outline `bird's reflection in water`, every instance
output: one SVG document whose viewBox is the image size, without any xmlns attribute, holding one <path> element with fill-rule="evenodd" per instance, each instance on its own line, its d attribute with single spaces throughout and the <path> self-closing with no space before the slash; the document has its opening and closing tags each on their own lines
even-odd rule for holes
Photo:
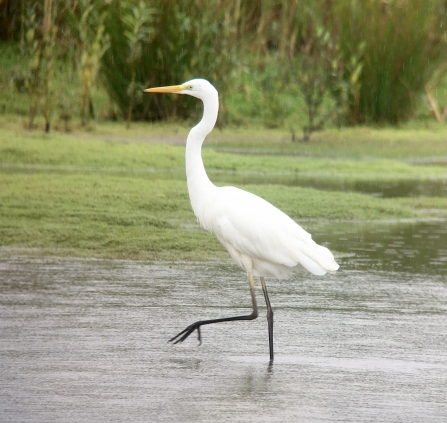
<svg viewBox="0 0 447 423">
<path fill-rule="evenodd" d="M 257 367 L 250 365 L 241 369 L 238 375 L 238 382 L 235 386 L 235 392 L 237 397 L 253 400 L 254 399 L 262 399 L 271 394 L 272 390 L 271 385 L 274 365 L 270 362 L 267 366 Z"/>
</svg>

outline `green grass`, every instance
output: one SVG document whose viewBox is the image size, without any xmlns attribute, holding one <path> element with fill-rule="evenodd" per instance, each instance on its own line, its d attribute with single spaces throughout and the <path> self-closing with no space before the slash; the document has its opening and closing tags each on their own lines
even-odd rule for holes
<svg viewBox="0 0 447 423">
<path fill-rule="evenodd" d="M 440 210 L 444 211 L 447 210 L 447 198 L 443 197 L 420 197 L 416 198 L 398 198 L 398 202 L 403 205 L 409 206 L 416 209 L 429 209 Z"/>
<path fill-rule="evenodd" d="M 314 135 L 310 143 L 292 142 L 288 132 L 280 129 L 244 128 L 227 127 L 222 130 L 216 129 L 208 136 L 204 144 L 205 158 L 212 157 L 206 155 L 209 149 L 222 153 L 226 152 L 252 156 L 254 155 L 263 156 L 279 155 L 298 158 L 316 158 L 345 161 L 367 161 L 382 159 L 420 163 L 441 162 L 447 163 L 447 124 L 432 123 L 428 124 L 412 122 L 398 128 L 392 127 L 362 127 L 324 130 Z M 75 142 L 79 140 L 101 140 L 116 144 L 130 143 L 135 144 L 164 144 L 183 147 L 192 122 L 163 124 L 133 123 L 130 130 L 125 130 L 123 122 L 97 122 L 84 129 L 77 125 L 73 125 L 71 134 L 55 131 L 47 138 L 42 137 L 43 120 L 37 119 L 38 126 L 42 129 L 32 132 L 24 131 L 26 118 L 15 115 L 0 115 L 0 129 L 3 138 L 14 144 L 23 140 L 52 140 L 54 137 Z M 229 161 L 227 165 L 216 156 L 221 163 L 217 166 L 233 166 L 234 160 Z M 265 166 L 270 166 L 270 162 L 264 162 Z"/>
<path fill-rule="evenodd" d="M 1 180 L 0 237 L 2 245 L 44 249 L 59 255 L 101 257 L 167 259 L 172 257 L 198 259 L 202 249 L 196 250 L 198 244 L 205 250 L 217 252 L 219 248 L 214 239 L 204 232 L 187 230 L 186 226 L 193 221 L 184 184 L 179 181 L 170 181 L 161 187 L 158 181 L 148 181 L 142 178 L 119 177 L 106 174 L 31 174 L 1 174 Z"/>
<path fill-rule="evenodd" d="M 37 132 L 20 132 L 4 129 L 2 132 L 3 140 L 0 145 L 0 161 L 6 163 L 64 166 L 76 166 L 110 168 L 122 168 L 122 170 L 143 169 L 184 169 L 184 145 L 180 146 L 145 142 L 131 142 L 131 136 L 127 142 L 112 142 L 92 138 L 78 138 L 61 134 L 43 135 Z M 348 157 L 342 159 L 314 158 L 295 156 L 286 156 L 231 154 L 207 148 L 203 153 L 204 162 L 208 171 L 238 172 L 287 173 L 326 176 L 336 176 L 363 179 L 377 178 L 395 180 L 405 178 L 447 178 L 447 168 L 441 165 L 423 166 L 411 164 L 394 159 L 354 160 Z M 424 157 L 419 155 L 416 159 L 420 160 Z M 431 144 L 425 140 L 423 145 Z"/>
<path fill-rule="evenodd" d="M 201 259 L 220 255 L 222 249 L 214 237 L 199 228 L 190 208 L 185 182 L 173 180 L 148 180 L 144 176 L 134 177 L 97 173 L 90 174 L 45 172 L 41 173 L 0 173 L 0 245 L 43 249 L 58 255 L 66 255 L 144 259 Z M 274 203 L 295 219 L 370 219 L 415 217 L 415 212 L 409 207 L 394 201 L 386 201 L 355 193 L 327 192 L 297 187 L 255 186 L 244 187 Z"/>
<path fill-rule="evenodd" d="M 116 141 L 104 141 L 103 137 L 111 128 L 101 126 L 93 134 L 82 132 L 74 134 L 27 132 L 16 128 L 0 129 L 0 245 L 38 249 L 43 254 L 138 259 L 172 259 L 199 260 L 224 256 L 223 249 L 213 236 L 199 227 L 190 207 L 184 172 L 184 146 L 145 142 L 136 135 L 129 136 L 127 131 L 111 131 Z M 384 199 L 358 193 L 269 184 L 240 184 L 247 172 L 258 173 L 268 180 L 277 173 L 292 176 L 296 174 L 311 175 L 313 179 L 331 179 L 337 176 L 351 182 L 361 178 L 397 180 L 404 178 L 445 178 L 447 173 L 444 166 L 416 166 L 394 159 L 369 160 L 306 158 L 282 156 L 230 154 L 206 149 L 204 159 L 212 178 L 218 180 L 218 185 L 225 185 L 230 179 L 232 184 L 260 195 L 306 226 L 306 221 L 318 219 L 353 220 L 401 219 L 419 217 L 419 209 L 447 209 L 445 198 L 407 199 Z M 148 127 L 147 137 L 164 132 L 161 127 Z"/>
<path fill-rule="evenodd" d="M 72 91 L 73 117 L 70 133 L 58 132 L 64 129 L 55 108 L 52 133 L 43 135 L 43 118 L 36 116 L 36 131 L 25 131 L 29 106 L 28 94 L 18 92 L 11 78 L 26 67 L 16 44 L 3 43 L 0 47 L 2 61 L 0 76 L 0 246 L 36 248 L 40 253 L 72 256 L 170 260 L 174 259 L 199 260 L 227 255 L 213 236 L 199 228 L 189 203 L 184 172 L 184 144 L 191 122 L 177 122 L 153 124 L 134 122 L 127 131 L 123 122 L 105 122 L 101 120 L 108 107 L 107 95 L 100 87 L 93 91 L 93 101 L 98 118 L 82 129 L 77 118 L 77 74 L 62 68 L 54 82 L 54 89 Z M 279 129 L 265 129 L 261 125 L 271 118 L 269 110 L 259 110 L 259 92 L 227 94 L 227 107 L 238 115 L 233 119 L 255 127 L 226 126 L 211 133 L 204 144 L 203 157 L 211 178 L 219 185 L 232 184 L 251 191 L 267 199 L 306 226 L 306 221 L 318 219 L 353 220 L 405 219 L 419 217 L 428 210 L 447 211 L 447 200 L 441 197 L 384 199 L 352 192 L 358 182 L 393 182 L 405 180 L 447 180 L 447 125 L 436 123 L 421 97 L 418 120 L 396 127 L 329 128 L 313 135 L 310 143 L 292 142 L 289 127 L 293 125 L 299 136 L 301 100 L 289 95 L 280 99 L 290 115 Z M 297 179 L 311 182 L 320 189 L 281 185 Z M 441 105 L 447 91 L 441 87 L 439 97 Z"/>
<path fill-rule="evenodd" d="M 60 68 L 51 84 L 55 92 L 52 133 L 43 135 L 43 117 L 36 116 L 36 131 L 26 131 L 30 100 L 26 93 L 18 91 L 14 81 L 27 67 L 16 43 L 1 43 L 0 49 L 0 246 L 32 249 L 33 253 L 71 256 L 166 260 L 199 260 L 227 256 L 215 237 L 200 228 L 190 207 L 184 172 L 184 145 L 191 122 L 149 123 L 134 122 L 127 131 L 123 122 L 103 122 L 109 106 L 106 92 L 98 85 L 92 92 L 97 119 L 83 129 L 79 122 L 79 75 L 67 68 Z M 306 227 L 306 222 L 319 219 L 351 221 L 418 218 L 427 214 L 446 213 L 447 199 L 440 197 L 384 199 L 354 192 L 358 183 L 368 183 L 447 179 L 447 125 L 435 122 L 424 98 L 419 99 L 418 119 L 398 127 L 329 128 L 313 135 L 310 143 L 291 142 L 290 126 L 300 135 L 300 124 L 304 121 L 302 100 L 297 93 L 283 95 L 271 108 L 260 86 L 253 84 L 250 93 L 234 89 L 225 93 L 228 125 L 211 133 L 204 144 L 203 157 L 211 178 L 218 185 L 231 184 L 255 193 L 270 201 Z M 58 103 L 64 98 L 72 102 L 73 114 L 70 133 L 60 132 L 65 128 L 59 117 Z M 442 108 L 447 98 L 447 81 L 434 92 Z M 265 129 L 263 125 L 271 126 L 277 112 L 286 114 L 283 124 L 275 129 Z M 300 183 L 321 187 L 314 189 L 287 185 L 299 179 Z"/>
</svg>

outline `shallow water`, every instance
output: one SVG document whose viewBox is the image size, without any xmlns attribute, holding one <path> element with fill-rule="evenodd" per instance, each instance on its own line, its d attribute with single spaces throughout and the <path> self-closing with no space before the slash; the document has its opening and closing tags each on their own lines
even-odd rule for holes
<svg viewBox="0 0 447 423">
<path fill-rule="evenodd" d="M 0 422 L 212 422 L 216 421 L 247 422 L 443 422 L 447 421 L 447 246 L 445 222 L 411 222 L 407 224 L 309 224 L 315 238 L 328 240 L 332 249 L 353 253 L 339 256 L 341 268 L 337 274 L 321 278 L 302 273 L 287 281 L 266 280 L 275 314 L 275 362 L 269 366 L 267 326 L 261 288 L 256 286 L 261 318 L 251 322 L 236 322 L 209 326 L 202 329 L 203 343 L 199 348 L 193 335 L 183 345 L 173 346 L 165 342 L 194 320 L 243 314 L 249 312 L 250 296 L 245 276 L 228 261 L 203 264 L 159 263 L 4 256 L 0 262 Z"/>
<path fill-rule="evenodd" d="M 404 271 L 410 273 L 416 273 L 442 276 L 447 274 L 447 221 L 443 219 L 434 219 L 426 221 L 414 220 L 397 222 L 393 221 L 377 222 L 311 222 L 303 225 L 311 233 L 317 242 L 323 244 L 327 240 L 327 245 L 336 251 L 346 252 L 352 255 L 345 265 L 358 270 L 383 270 L 397 272 Z"/>
<path fill-rule="evenodd" d="M 290 186 L 298 186 L 306 188 L 312 188 L 325 190 L 358 192 L 386 198 L 401 197 L 416 197 L 447 196 L 447 180 L 443 178 L 428 178 L 424 179 L 416 177 L 412 178 L 407 177 L 400 179 L 389 179 L 383 174 L 384 178 L 378 178 L 377 175 L 371 176 L 370 179 L 362 177 L 357 179 L 351 175 L 347 176 L 338 174 L 304 172 L 300 173 L 284 172 L 216 172 L 210 171 L 209 173 L 215 183 L 244 184 L 276 184 Z"/>
</svg>

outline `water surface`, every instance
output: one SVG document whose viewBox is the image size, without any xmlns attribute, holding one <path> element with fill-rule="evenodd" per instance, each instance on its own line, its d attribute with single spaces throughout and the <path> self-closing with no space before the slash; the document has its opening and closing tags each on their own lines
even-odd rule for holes
<svg viewBox="0 0 447 423">
<path fill-rule="evenodd" d="M 258 283 L 257 292 L 262 314 L 254 322 L 235 322 L 205 327 L 202 332 L 203 343 L 199 348 L 193 335 L 183 345 L 173 346 L 165 341 L 195 320 L 249 313 L 250 295 L 244 274 L 229 262 L 195 263 L 152 263 L 144 262 L 42 258 L 7 254 L 0 260 L 0 422 L 212 422 L 216 421 L 247 422 L 440 422 L 447 422 L 447 248 L 445 222 L 421 222 L 369 224 L 321 224 L 316 222 L 309 225 L 316 238 L 328 240 L 331 247 L 343 253 L 338 257 L 342 269 L 336 274 L 321 278 L 302 273 L 287 281 L 267 280 L 275 317 L 275 362 L 269 365 L 267 328 L 262 293 Z"/>
</svg>

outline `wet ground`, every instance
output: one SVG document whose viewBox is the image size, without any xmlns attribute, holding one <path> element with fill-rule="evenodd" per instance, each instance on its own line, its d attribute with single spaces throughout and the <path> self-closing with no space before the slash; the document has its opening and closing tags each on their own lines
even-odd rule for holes
<svg viewBox="0 0 447 423">
<path fill-rule="evenodd" d="M 8 253 L 0 261 L 0 422 L 7 422 L 338 422 L 447 422 L 447 228 L 445 220 L 423 222 L 391 223 L 313 223 L 305 225 L 318 241 L 328 240 L 330 248 L 343 253 L 337 258 L 342 267 L 336 275 L 317 277 L 302 273 L 287 281 L 267 280 L 275 318 L 275 362 L 269 365 L 267 328 L 261 288 L 257 286 L 258 301 L 261 306 L 261 317 L 253 322 L 226 323 L 205 327 L 202 332 L 203 343 L 199 348 L 195 336 L 174 347 L 166 341 L 194 320 L 243 314 L 249 311 L 250 297 L 245 275 L 228 261 L 202 264 L 166 263 L 40 258 Z"/>
</svg>

